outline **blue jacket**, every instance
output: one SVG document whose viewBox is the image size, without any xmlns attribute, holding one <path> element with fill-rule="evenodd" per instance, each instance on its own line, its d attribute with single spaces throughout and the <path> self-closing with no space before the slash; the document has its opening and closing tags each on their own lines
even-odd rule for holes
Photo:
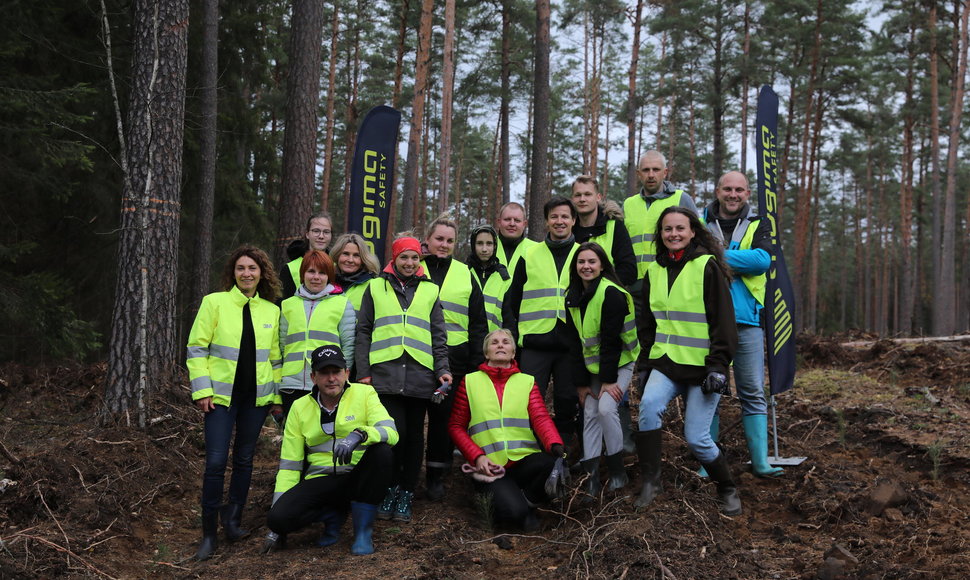
<svg viewBox="0 0 970 580">
<path fill-rule="evenodd" d="M 717 217 L 718 202 L 714 201 L 704 209 L 702 216 L 711 232 L 721 241 L 730 240 L 726 244 L 725 259 L 735 275 L 731 283 L 730 290 L 735 310 L 736 322 L 741 325 L 760 326 L 760 312 L 762 308 L 742 280 L 742 276 L 756 276 L 767 273 L 771 265 L 770 223 L 759 216 L 747 205 L 741 211 L 741 218 L 727 219 Z M 741 248 L 739 241 L 743 232 L 734 235 L 736 228 L 757 228 L 750 248 Z"/>
</svg>

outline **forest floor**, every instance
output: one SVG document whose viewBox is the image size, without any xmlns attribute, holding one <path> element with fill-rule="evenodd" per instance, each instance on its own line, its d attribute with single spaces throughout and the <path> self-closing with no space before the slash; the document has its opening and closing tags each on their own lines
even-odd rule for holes
<svg viewBox="0 0 970 580">
<path fill-rule="evenodd" d="M 265 426 L 257 455 L 252 491 L 243 522 L 253 535 L 233 545 L 221 544 L 215 558 L 201 563 L 190 560 L 200 536 L 199 496 L 204 452 L 200 416 L 188 402 L 188 386 L 151 403 L 153 423 L 147 430 L 96 426 L 104 366 L 31 368 L 10 364 L 0 368 L 0 578 L 106 577 L 242 578 L 584 578 L 965 578 L 970 568 L 970 389 L 970 348 L 961 342 L 898 345 L 883 340 L 863 348 L 845 348 L 841 343 L 856 336 L 800 339 L 797 387 L 777 397 L 780 453 L 808 458 L 778 479 L 755 479 L 742 462 L 748 459 L 736 400 L 722 402 L 722 445 L 732 464 L 745 508 L 741 517 L 719 516 L 712 484 L 695 476 L 696 465 L 683 442 L 677 408 L 669 413 L 663 468 L 664 491 L 650 507 L 637 514 L 632 504 L 640 483 L 633 456 L 626 458 L 632 482 L 622 493 L 588 505 L 572 497 L 541 512 L 542 527 L 536 534 L 500 536 L 481 522 L 470 485 L 455 469 L 444 502 L 431 504 L 418 491 L 412 523 L 377 522 L 374 556 L 351 557 L 349 521 L 338 545 L 323 549 L 313 546 L 319 528 L 292 535 L 287 549 L 269 556 L 259 555 L 277 465 L 278 435 L 275 426 Z"/>
</svg>

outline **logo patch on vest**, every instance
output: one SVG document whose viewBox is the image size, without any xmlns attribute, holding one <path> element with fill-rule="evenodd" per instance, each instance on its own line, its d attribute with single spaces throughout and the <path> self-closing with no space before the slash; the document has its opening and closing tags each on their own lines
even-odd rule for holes
<svg viewBox="0 0 970 580">
<path fill-rule="evenodd" d="M 273 328 L 273 324 L 271 323 L 264 323 L 263 326 L 264 329 L 271 329 Z"/>
<path fill-rule="evenodd" d="M 354 415 L 350 415 L 345 417 L 345 422 L 350 422 L 355 420 L 355 416 Z"/>
</svg>

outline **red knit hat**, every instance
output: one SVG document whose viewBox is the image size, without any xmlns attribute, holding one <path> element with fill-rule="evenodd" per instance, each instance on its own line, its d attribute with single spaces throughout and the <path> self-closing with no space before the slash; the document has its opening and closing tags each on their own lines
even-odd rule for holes
<svg viewBox="0 0 970 580">
<path fill-rule="evenodd" d="M 405 251 L 412 250 L 416 252 L 420 255 L 421 253 L 421 246 L 418 239 L 411 237 L 403 237 L 395 240 L 392 244 L 392 262 L 397 259 L 398 256 Z"/>
</svg>

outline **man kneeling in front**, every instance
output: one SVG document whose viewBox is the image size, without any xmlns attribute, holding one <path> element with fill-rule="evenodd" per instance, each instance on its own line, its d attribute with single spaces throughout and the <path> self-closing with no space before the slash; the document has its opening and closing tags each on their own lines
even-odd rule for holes
<svg viewBox="0 0 970 580">
<path fill-rule="evenodd" d="M 286 420 L 273 502 L 268 518 L 269 533 L 262 550 L 267 553 L 283 546 L 286 535 L 317 521 L 325 523 L 324 533 L 316 543 L 322 547 L 335 544 L 349 508 L 352 515 L 354 535 L 351 553 L 361 555 L 373 553 L 372 532 L 377 508 L 390 484 L 393 445 L 399 441 L 395 423 L 380 402 L 374 388 L 369 385 L 349 382 L 346 362 L 339 347 L 326 345 L 313 350 L 311 357 L 311 378 L 315 386 L 308 394 L 295 401 Z"/>
</svg>

